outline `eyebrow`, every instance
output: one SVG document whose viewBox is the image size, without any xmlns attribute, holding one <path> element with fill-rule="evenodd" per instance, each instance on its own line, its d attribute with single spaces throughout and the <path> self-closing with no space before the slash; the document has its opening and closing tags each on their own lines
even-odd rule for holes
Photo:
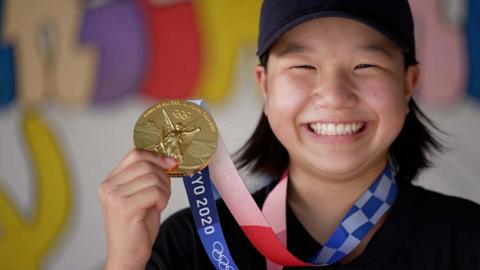
<svg viewBox="0 0 480 270">
<path fill-rule="evenodd" d="M 380 53 L 388 57 L 393 59 L 394 57 L 393 53 L 389 49 L 386 45 L 377 43 L 366 43 L 368 44 L 363 44 L 355 47 L 355 50 L 359 50 L 374 53 Z M 285 45 L 276 56 L 283 56 L 296 53 L 312 52 L 315 50 L 312 48 L 296 42 L 290 42 Z"/>
<path fill-rule="evenodd" d="M 375 53 L 380 53 L 385 55 L 389 57 L 390 58 L 394 58 L 394 56 L 390 50 L 385 46 L 381 44 L 366 44 L 358 46 L 354 49 L 359 50 L 361 50 L 370 52 Z"/>
<path fill-rule="evenodd" d="M 311 52 L 314 50 L 311 48 L 298 43 L 292 42 L 287 44 L 286 44 L 278 54 L 278 56 L 284 56 L 289 54 L 307 52 Z"/>
</svg>

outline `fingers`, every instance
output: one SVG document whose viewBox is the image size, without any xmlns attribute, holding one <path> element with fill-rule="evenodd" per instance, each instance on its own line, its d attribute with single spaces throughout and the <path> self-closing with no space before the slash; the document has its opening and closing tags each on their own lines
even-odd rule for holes
<svg viewBox="0 0 480 270">
<path fill-rule="evenodd" d="M 109 206 L 113 209 L 118 209 L 117 214 L 124 216 L 125 220 L 135 219 L 134 221 L 144 220 L 146 210 L 153 207 L 162 212 L 166 206 L 170 195 L 170 190 L 165 189 L 157 186 L 149 186 L 139 191 L 126 196 L 121 194 L 122 192 L 118 190 L 112 192 L 107 196 L 106 200 Z"/>
<path fill-rule="evenodd" d="M 112 181 L 107 181 L 102 184 L 99 189 L 100 198 L 107 211 L 110 209 L 114 210 L 118 213 L 122 213 L 128 220 L 132 218 L 139 220 L 143 219 L 146 213 L 146 209 L 154 207 L 161 212 L 166 206 L 171 193 L 170 185 L 170 181 L 168 177 L 160 177 L 158 174 L 150 172 L 125 183 L 126 184 L 120 185 L 116 184 Z"/>
<path fill-rule="evenodd" d="M 151 186 L 144 189 L 129 196 L 128 197 L 127 201 L 130 207 L 134 209 L 147 209 L 155 206 L 158 211 L 162 212 L 166 206 L 168 200 L 164 198 L 169 198 L 170 194 L 170 190 L 166 190 L 155 186 Z M 139 216 L 138 219 L 143 219 L 143 216 Z"/>
<path fill-rule="evenodd" d="M 118 165 L 107 177 L 107 179 L 126 169 L 128 167 L 134 163 L 140 161 L 148 161 L 159 166 L 161 168 L 165 170 L 171 169 L 178 165 L 176 160 L 170 157 L 160 156 L 150 151 L 138 149 L 133 149 L 120 161 Z"/>
<path fill-rule="evenodd" d="M 140 191 L 150 187 L 156 187 L 165 192 L 166 196 L 170 194 L 170 179 L 167 177 L 163 177 L 163 175 L 159 175 L 154 172 L 150 172 L 122 185 L 118 189 L 119 193 L 124 196 L 130 196 Z"/>
<path fill-rule="evenodd" d="M 99 196 L 106 208 L 125 208 L 135 207 L 136 204 L 130 204 L 130 197 L 134 198 L 141 197 L 144 192 L 148 196 L 144 199 L 134 199 L 134 201 L 148 202 L 153 203 L 147 207 L 142 204 L 137 205 L 142 208 L 156 207 L 162 211 L 170 195 L 170 178 L 165 172 L 165 170 L 177 166 L 177 162 L 173 158 L 162 157 L 148 151 L 142 150 L 133 150 L 126 155 L 121 161 L 117 167 L 99 187 Z M 155 195 L 161 196 L 152 201 L 152 196 Z"/>
<path fill-rule="evenodd" d="M 151 174 L 155 174 L 160 178 L 169 178 L 164 171 L 164 169 L 157 164 L 148 160 L 138 160 L 132 164 L 128 165 L 124 170 L 120 171 L 106 179 L 108 181 L 112 181 L 116 183 L 114 184 L 121 185 L 125 184 L 128 182 L 140 177 L 140 176 L 151 173 Z"/>
</svg>

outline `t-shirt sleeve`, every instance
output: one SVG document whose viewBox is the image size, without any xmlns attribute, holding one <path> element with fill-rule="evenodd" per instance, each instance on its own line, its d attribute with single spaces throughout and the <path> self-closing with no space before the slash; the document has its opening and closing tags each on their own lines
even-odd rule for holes
<svg viewBox="0 0 480 270">
<path fill-rule="evenodd" d="M 152 249 L 152 254 L 150 259 L 147 264 L 146 269 L 150 270 L 189 269 L 195 269 L 194 262 L 194 257 L 196 245 L 195 240 L 197 236 L 193 226 L 193 222 L 189 209 L 184 209 L 174 214 L 168 218 L 161 224 L 159 233 Z"/>
<path fill-rule="evenodd" d="M 430 245 L 432 249 L 440 250 L 444 257 L 439 259 L 444 261 L 444 265 L 449 265 L 450 269 L 475 270 L 480 269 L 480 205 L 465 199 L 451 196 L 441 195 L 427 191 L 423 191 L 425 195 L 427 208 L 430 211 L 424 211 L 422 217 L 430 217 L 429 221 L 425 230 L 424 234 L 429 236 Z"/>
<path fill-rule="evenodd" d="M 459 269 L 470 270 L 476 270 L 480 269 L 480 206 L 477 205 L 470 202 L 466 202 L 463 207 L 458 209 L 458 214 L 456 218 L 457 219 L 455 228 L 458 236 L 456 245 L 458 248 L 457 254 Z"/>
</svg>

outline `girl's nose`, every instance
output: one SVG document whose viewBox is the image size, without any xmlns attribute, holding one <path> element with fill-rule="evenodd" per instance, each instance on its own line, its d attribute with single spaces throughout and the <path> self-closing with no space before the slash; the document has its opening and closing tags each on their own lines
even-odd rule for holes
<svg viewBox="0 0 480 270">
<path fill-rule="evenodd" d="M 326 75 L 318 79 L 318 82 L 313 92 L 312 97 L 312 101 L 315 108 L 322 109 L 326 109 L 335 110 L 352 107 L 356 105 L 358 98 L 354 91 L 354 87 L 347 75 L 340 72 L 332 73 Z"/>
</svg>

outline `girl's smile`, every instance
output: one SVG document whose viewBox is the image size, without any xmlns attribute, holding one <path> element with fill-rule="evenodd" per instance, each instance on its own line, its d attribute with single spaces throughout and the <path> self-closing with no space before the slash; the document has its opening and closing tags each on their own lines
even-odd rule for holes
<svg viewBox="0 0 480 270">
<path fill-rule="evenodd" d="M 320 122 L 312 123 L 308 124 L 309 129 L 313 132 L 318 135 L 327 136 L 340 136 L 353 135 L 359 132 L 366 124 L 366 122 L 360 122 L 355 122 L 338 123 L 330 122 Z"/>
<path fill-rule="evenodd" d="M 328 144 L 342 144 L 351 143 L 361 138 L 363 134 L 367 132 L 368 128 L 371 123 L 367 121 L 359 121 L 361 120 L 353 121 L 336 121 L 333 120 L 329 121 L 315 122 L 306 124 L 304 130 L 310 134 L 314 140 L 315 140 L 319 143 Z"/>
</svg>

